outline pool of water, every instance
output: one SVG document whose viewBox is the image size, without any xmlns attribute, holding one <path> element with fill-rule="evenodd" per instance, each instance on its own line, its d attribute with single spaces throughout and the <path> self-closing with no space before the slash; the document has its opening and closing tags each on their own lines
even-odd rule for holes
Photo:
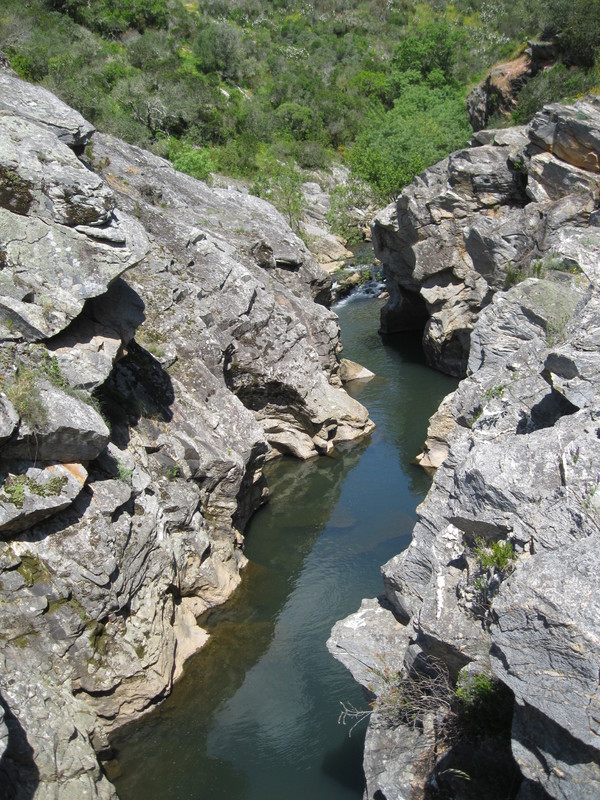
<svg viewBox="0 0 600 800">
<path fill-rule="evenodd" d="M 363 791 L 362 756 L 364 730 L 355 729 L 350 737 L 338 720 L 341 702 L 363 705 L 362 693 L 345 669 L 329 655 L 324 644 L 335 621 L 356 610 L 362 598 L 381 593 L 380 565 L 408 545 L 418 503 L 423 499 L 430 482 L 425 474 L 410 463 L 424 440 L 428 418 L 456 381 L 424 367 L 418 334 L 383 339 L 376 333 L 382 300 L 360 293 L 343 301 L 335 309 L 340 318 L 345 355 L 377 373 L 374 380 L 351 384 L 348 390 L 367 407 L 377 426 L 370 438 L 334 456 L 303 463 L 286 458 L 268 466 L 271 501 L 254 516 L 246 533 L 246 555 L 250 558 L 240 587 L 227 604 L 208 613 L 200 623 L 212 633 L 208 645 L 187 663 L 184 675 L 169 698 L 153 714 L 120 731 L 114 739 L 122 774 L 115 782 L 122 800 L 360 800 Z"/>
</svg>

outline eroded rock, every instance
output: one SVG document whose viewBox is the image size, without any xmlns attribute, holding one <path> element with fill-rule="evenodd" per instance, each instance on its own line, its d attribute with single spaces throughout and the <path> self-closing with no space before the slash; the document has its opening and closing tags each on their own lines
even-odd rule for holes
<svg viewBox="0 0 600 800">
<path fill-rule="evenodd" d="M 264 461 L 284 451 L 305 459 L 367 434 L 372 426 L 365 409 L 344 393 L 339 376 L 339 328 L 330 309 L 331 280 L 271 205 L 235 189 L 215 189 L 174 171 L 167 162 L 109 137 L 91 137 L 92 127 L 46 92 L 0 70 L 2 144 L 0 148 L 0 366 L 0 601 L 3 611 L 0 627 L 0 750 L 9 738 L 0 762 L 0 784 L 38 798 L 116 798 L 96 758 L 112 758 L 107 733 L 150 709 L 168 694 L 187 657 L 207 641 L 195 618 L 232 594 L 244 565 L 243 531 L 249 517 L 265 498 Z M 75 157 L 89 141 L 84 164 Z"/>
<path fill-rule="evenodd" d="M 431 422 L 423 463 L 436 468 L 432 489 L 420 507 L 411 545 L 382 568 L 389 618 L 371 628 L 357 624 L 362 612 L 335 626 L 334 638 L 344 631 L 343 652 L 331 649 L 344 663 L 368 661 L 375 647 L 403 660 L 403 676 L 414 668 L 414 649 L 444 662 L 454 680 L 464 666 L 500 680 L 514 700 L 512 760 L 505 761 L 505 773 L 519 768 L 525 778 L 518 797 L 594 798 L 600 778 L 600 746 L 597 697 L 600 644 L 593 584 L 597 570 L 600 395 L 598 389 L 598 245 L 594 212 L 597 188 L 593 158 L 597 103 L 593 99 L 563 110 L 557 105 L 546 108 L 530 131 L 530 149 L 508 156 L 507 164 L 529 175 L 528 196 L 520 205 L 511 198 L 505 167 L 487 185 L 466 168 L 452 176 L 452 159 L 425 172 L 375 224 L 375 234 L 398 288 L 395 296 L 424 298 L 431 316 L 425 334 L 430 361 L 445 369 L 453 363 L 436 343 L 444 333 L 472 328 L 461 357 L 469 376 L 447 397 Z M 371 724 L 365 752 L 369 797 L 407 798 L 448 777 L 448 766 L 468 771 L 459 747 L 435 748 L 428 732 Z M 484 208 L 490 185 L 500 207 Z M 519 274 L 511 277 L 502 261 L 509 258 Z M 483 132 L 483 147 L 501 147 Z M 365 685 L 368 678 L 354 667 L 357 679 Z M 473 303 L 478 285 L 483 307 Z"/>
</svg>

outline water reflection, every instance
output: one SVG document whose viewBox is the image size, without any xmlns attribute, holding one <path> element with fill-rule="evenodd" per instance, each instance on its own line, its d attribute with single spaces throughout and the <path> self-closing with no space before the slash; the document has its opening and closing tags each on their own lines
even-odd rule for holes
<svg viewBox="0 0 600 800">
<path fill-rule="evenodd" d="M 429 486 L 428 476 L 410 464 L 424 438 L 428 417 L 456 381 L 428 370 L 417 356 L 419 342 L 414 336 L 383 342 L 375 332 L 380 300 L 346 302 L 339 310 L 347 357 L 364 364 L 378 375 L 372 382 L 352 385 L 351 393 L 367 406 L 377 426 L 370 443 L 359 444 L 333 458 L 316 459 L 305 463 L 285 459 L 269 466 L 270 503 L 256 514 L 247 530 L 246 553 L 250 560 L 241 586 L 227 604 L 208 613 L 201 622 L 213 634 L 208 644 L 188 665 L 172 696 L 152 715 L 114 737 L 124 772 L 116 785 L 122 800 L 260 800 L 282 796 L 289 800 L 359 800 L 362 796 L 362 733 L 356 729 L 349 740 L 348 730 L 336 725 L 341 701 L 360 705 L 363 697 L 347 671 L 329 656 L 324 645 L 334 622 L 357 609 L 361 599 L 381 592 L 379 566 L 409 543 L 417 506 Z"/>
</svg>

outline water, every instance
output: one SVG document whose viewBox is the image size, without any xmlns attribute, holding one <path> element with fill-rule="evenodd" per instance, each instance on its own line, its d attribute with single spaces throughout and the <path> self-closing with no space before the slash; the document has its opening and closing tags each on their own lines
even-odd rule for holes
<svg viewBox="0 0 600 800">
<path fill-rule="evenodd" d="M 383 341 L 376 331 L 381 301 L 362 292 L 337 305 L 347 357 L 364 364 L 378 376 L 368 383 L 355 383 L 350 392 L 368 408 L 377 427 L 370 439 L 335 456 L 304 463 L 285 459 L 270 466 L 268 476 L 272 501 L 255 515 L 247 532 L 246 554 L 250 560 L 240 588 L 226 605 L 209 613 L 201 622 L 212 634 L 209 644 L 186 665 L 186 672 L 171 696 L 153 715 L 121 731 L 115 742 L 123 776 L 115 781 L 121 800 L 328 800 L 361 800 L 363 784 L 361 765 L 364 730 L 355 729 L 350 739 L 348 729 L 337 724 L 341 701 L 359 706 L 364 704 L 360 688 L 326 650 L 325 643 L 334 622 L 357 609 L 362 598 L 381 593 L 380 565 L 408 545 L 417 507 L 430 485 L 425 473 L 410 464 L 424 440 L 428 417 L 456 382 L 423 366 L 418 335 Z"/>
</svg>

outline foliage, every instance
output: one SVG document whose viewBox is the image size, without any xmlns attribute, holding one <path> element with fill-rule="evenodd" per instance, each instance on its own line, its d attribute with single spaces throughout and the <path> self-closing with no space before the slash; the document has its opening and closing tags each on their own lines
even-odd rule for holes
<svg viewBox="0 0 600 800">
<path fill-rule="evenodd" d="M 42 401 L 38 382 L 39 376 L 35 370 L 22 366 L 18 366 L 13 378 L 4 391 L 22 420 L 34 431 L 43 429 L 48 421 L 48 413 Z"/>
<path fill-rule="evenodd" d="M 103 35 L 114 36 L 121 33 L 132 27 L 141 30 L 149 26 L 165 25 L 167 21 L 167 9 L 166 0 L 92 0 L 46 0 L 46 5 L 51 9 L 66 13 L 75 21 Z"/>
<path fill-rule="evenodd" d="M 445 741 L 450 746 L 462 740 L 490 735 L 509 738 L 512 717 L 513 697 L 507 687 L 486 672 L 471 672 L 465 669 L 460 671 L 454 685 L 445 661 L 423 653 L 411 671 L 394 669 L 387 664 L 384 657 L 379 655 L 381 666 L 370 668 L 377 686 L 375 699 L 371 703 L 369 709 L 361 710 L 343 703 L 338 722 L 344 723 L 352 721 L 351 733 L 356 724 L 374 714 L 388 725 L 407 725 L 414 728 L 422 728 L 429 716 L 433 717 L 437 738 Z M 369 690 L 374 693 L 374 686 L 370 685 Z"/>
<path fill-rule="evenodd" d="M 509 689 L 486 672 L 470 673 L 463 669 L 459 674 L 456 685 L 455 694 L 455 707 L 460 718 L 462 728 L 476 735 L 493 733 L 508 734 L 511 724 L 513 699 Z"/>
<path fill-rule="evenodd" d="M 377 120 L 359 136 L 350 154 L 350 163 L 356 174 L 374 185 L 382 194 L 392 197 L 422 171 L 452 151 L 467 144 L 471 131 L 466 117 L 464 90 L 446 82 L 439 70 L 435 74 L 435 81 L 422 80 L 414 70 L 392 76 L 393 90 L 398 96 L 392 110 Z"/>
<path fill-rule="evenodd" d="M 549 0 L 548 7 L 547 29 L 557 36 L 558 43 L 565 62 L 591 68 L 596 60 L 600 43 L 600 0 Z"/>
<path fill-rule="evenodd" d="M 269 201 L 282 213 L 290 226 L 295 232 L 299 232 L 301 219 L 303 215 L 306 203 L 302 190 L 302 175 L 290 164 L 278 166 L 271 175 L 257 178 L 251 189 L 252 193 Z"/>
<path fill-rule="evenodd" d="M 543 105 L 561 100 L 572 100 L 596 87 L 600 84 L 600 74 L 597 68 L 593 68 L 586 70 L 579 68 L 567 68 L 564 64 L 560 63 L 550 68 L 542 71 L 526 83 L 520 91 L 517 98 L 517 107 L 513 113 L 513 120 L 518 124 L 524 124 L 530 121 L 534 115 Z"/>
<path fill-rule="evenodd" d="M 165 472 L 166 477 L 170 482 L 181 476 L 181 468 L 178 464 L 174 464 L 167 468 Z"/>
<path fill-rule="evenodd" d="M 172 140 L 173 144 L 170 149 L 169 154 L 175 169 L 201 180 L 207 180 L 215 167 L 214 163 L 208 150 L 200 148 L 194 148 L 186 144 L 175 144 L 176 140 Z"/>
<path fill-rule="evenodd" d="M 487 544 L 483 537 L 478 537 L 474 553 L 479 570 L 484 571 L 489 569 L 499 573 L 506 574 L 512 567 L 517 557 L 512 543 L 508 541 L 494 541 L 490 544 Z"/>
<path fill-rule="evenodd" d="M 362 239 L 362 234 L 358 227 L 358 220 L 356 210 L 363 210 L 383 204 L 383 198 L 367 184 L 357 179 L 351 179 L 346 183 L 335 187 L 330 195 L 330 208 L 326 215 L 326 219 L 333 232 L 345 238 L 349 244 L 356 243 Z"/>
<path fill-rule="evenodd" d="M 22 508 L 25 498 L 25 488 L 32 494 L 42 497 L 47 497 L 59 495 L 67 481 L 66 476 L 55 476 L 44 482 L 39 482 L 33 478 L 20 473 L 19 475 L 9 475 L 6 479 L 2 487 L 2 492 L 6 498 L 6 502 L 13 504 L 17 508 Z"/>
<path fill-rule="evenodd" d="M 118 479 L 126 483 L 129 482 L 133 473 L 133 468 L 127 466 L 124 462 L 117 458 L 117 475 Z"/>
<path fill-rule="evenodd" d="M 390 197 L 428 165 L 465 144 L 470 133 L 463 106 L 467 89 L 494 61 L 511 55 L 525 38 L 544 32 L 558 33 L 564 64 L 580 64 L 578 71 L 562 66 L 539 74 L 522 92 L 523 117 L 529 117 L 545 99 L 582 92 L 599 81 L 592 65 L 598 48 L 599 13 L 590 14 L 600 0 L 516 0 L 457 0 L 450 5 L 431 0 L 352 0 L 306 3 L 301 1 L 261 3 L 256 0 L 239 0 L 186 4 L 178 0 L 27 0 L 4 0 L 0 24 L 0 38 L 13 67 L 26 79 L 41 82 L 93 122 L 98 128 L 177 160 L 177 168 L 205 178 L 212 168 L 250 181 L 274 174 L 277 163 L 295 163 L 306 169 L 326 168 L 333 158 L 348 159 L 355 173 L 382 194 Z"/>
<path fill-rule="evenodd" d="M 429 657 L 423 669 L 415 669 L 408 673 L 395 669 L 387 664 L 383 656 L 379 655 L 380 666 L 370 668 L 377 685 L 376 696 L 368 710 L 360 710 L 342 703 L 342 709 L 338 722 L 344 724 L 348 721 L 354 721 L 351 730 L 361 721 L 375 714 L 388 724 L 395 725 L 404 724 L 414 727 L 421 727 L 429 714 L 439 714 L 440 710 L 447 719 L 452 715 L 454 692 L 446 664 L 441 660 Z M 370 685 L 368 690 L 375 694 L 374 686 Z"/>
</svg>

